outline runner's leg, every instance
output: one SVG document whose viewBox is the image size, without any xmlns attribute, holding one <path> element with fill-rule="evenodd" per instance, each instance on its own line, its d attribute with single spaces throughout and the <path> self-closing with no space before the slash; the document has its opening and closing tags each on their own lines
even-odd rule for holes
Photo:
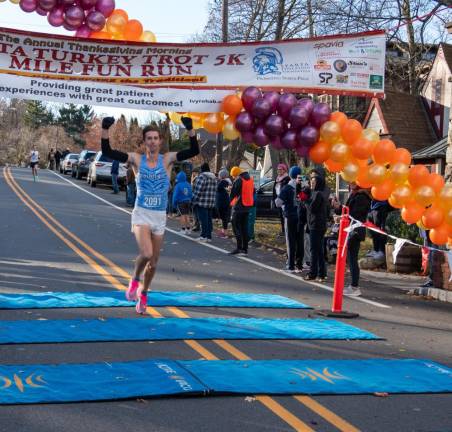
<svg viewBox="0 0 452 432">
<path fill-rule="evenodd" d="M 144 270 L 143 293 L 147 293 L 149 289 L 155 273 L 159 257 L 161 248 L 163 243 L 164 236 L 162 235 L 151 234 L 153 254 L 152 253 L 152 258 L 146 265 Z"/>
</svg>

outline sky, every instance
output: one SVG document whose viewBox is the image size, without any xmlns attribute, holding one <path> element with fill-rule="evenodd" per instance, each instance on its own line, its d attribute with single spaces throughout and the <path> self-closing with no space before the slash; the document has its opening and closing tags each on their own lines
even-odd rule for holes
<svg viewBox="0 0 452 432">
<path fill-rule="evenodd" d="M 156 36 L 158 42 L 186 42 L 193 34 L 202 32 L 207 21 L 208 15 L 208 0 L 116 0 L 116 8 L 124 9 L 128 14 L 130 19 L 139 19 L 146 30 L 152 31 Z M 18 5 L 13 4 L 8 0 L 0 2 L 0 27 L 4 27 L 53 34 L 64 34 L 69 35 L 74 34 L 61 27 L 57 28 L 48 24 L 46 17 L 42 17 L 35 12 L 31 13 L 24 13 Z M 119 116 L 123 113 L 128 117 L 138 117 L 141 122 L 149 119 L 149 112 L 101 107 L 94 107 L 98 115 L 104 114 Z"/>
</svg>

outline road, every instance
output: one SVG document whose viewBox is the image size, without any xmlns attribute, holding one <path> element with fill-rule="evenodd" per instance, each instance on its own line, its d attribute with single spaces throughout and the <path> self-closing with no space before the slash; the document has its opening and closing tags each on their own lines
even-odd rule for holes
<svg viewBox="0 0 452 432">
<path fill-rule="evenodd" d="M 452 431 L 452 396 L 448 394 L 396 395 L 351 396 L 234 396 L 162 398 L 88 403 L 0 406 L 0 431 L 110 431 L 217 431 L 385 431 Z M 0 292 L 73 291 L 98 291 L 124 288 L 136 255 L 135 241 L 130 231 L 130 209 L 126 208 L 124 194 L 112 195 L 109 188 L 90 188 L 83 182 L 42 169 L 39 182 L 33 183 L 30 170 L 2 167 L 0 178 Z M 198 341 L 126 342 L 29 345 L 0 345 L 0 364 L 72 363 L 125 361 L 152 358 L 191 359 L 316 359 L 427 358 L 452 367 L 452 305 L 409 297 L 396 288 L 376 284 L 366 289 L 361 299 L 345 299 L 345 309 L 361 314 L 352 324 L 383 337 L 381 341 Z M 176 221 L 170 220 L 154 285 L 154 290 L 183 290 L 279 293 L 320 309 L 330 308 L 331 302 L 331 284 L 306 283 L 297 276 L 280 273 L 281 263 L 269 250 L 252 248 L 248 259 L 229 256 L 225 253 L 233 247 L 231 241 L 217 238 L 210 244 L 202 244 L 178 234 Z M 148 308 L 153 317 L 310 317 L 315 313 L 310 310 L 190 308 Z M 134 310 L 127 308 L 96 309 L 0 310 L 0 320 L 23 320 L 113 317 L 135 317 Z"/>
</svg>

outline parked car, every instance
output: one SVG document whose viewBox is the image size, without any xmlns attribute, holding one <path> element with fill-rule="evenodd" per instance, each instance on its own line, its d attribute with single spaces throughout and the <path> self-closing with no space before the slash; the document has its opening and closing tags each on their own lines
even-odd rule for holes
<svg viewBox="0 0 452 432">
<path fill-rule="evenodd" d="M 81 179 L 88 174 L 89 166 L 96 154 L 96 151 L 87 150 L 83 150 L 80 154 L 77 162 L 73 163 L 72 168 L 72 177 L 76 177 L 77 179 Z"/>
<path fill-rule="evenodd" d="M 60 173 L 65 174 L 72 171 L 72 167 L 74 163 L 78 161 L 79 155 L 79 154 L 74 153 L 70 153 L 65 156 L 63 160 L 60 164 Z"/>
<path fill-rule="evenodd" d="M 96 187 L 97 183 L 102 183 L 110 185 L 112 184 L 112 180 L 111 171 L 112 160 L 101 153 L 103 152 L 98 152 L 89 166 L 87 177 L 87 181 L 92 187 Z M 119 171 L 118 182 L 120 186 L 125 187 L 126 181 L 126 169 L 124 164 L 119 164 Z"/>
<path fill-rule="evenodd" d="M 279 210 L 274 206 L 272 202 L 273 198 L 273 193 L 274 181 L 272 180 L 264 183 L 257 189 L 256 196 L 256 217 L 279 217 Z"/>
</svg>

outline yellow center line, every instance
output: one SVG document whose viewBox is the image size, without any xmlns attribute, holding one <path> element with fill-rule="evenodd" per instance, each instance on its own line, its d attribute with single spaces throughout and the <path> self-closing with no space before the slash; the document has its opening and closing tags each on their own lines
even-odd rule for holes
<svg viewBox="0 0 452 432">
<path fill-rule="evenodd" d="M 116 288 L 124 291 L 126 287 L 107 271 L 81 250 L 77 246 L 67 239 L 46 220 L 30 203 L 32 203 L 51 221 L 75 241 L 122 276 L 130 277 L 128 273 L 113 263 L 104 256 L 92 248 L 63 226 L 58 221 L 31 198 L 17 183 L 10 172 L 9 168 L 4 168 L 4 175 L 7 183 L 25 205 L 61 240 L 97 272 Z M 256 399 L 297 431 L 302 432 L 315 432 L 312 428 L 294 415 L 272 398 L 268 396 L 257 396 Z M 184 340 L 184 342 L 207 360 L 219 360 L 216 356 L 194 340 Z M 213 341 L 223 348 L 226 347 L 231 350 L 230 353 L 241 353 L 236 348 L 224 341 Z M 185 318 L 189 317 L 184 311 L 174 307 L 170 307 L 169 310 L 176 316 Z M 148 312 L 155 317 L 161 318 L 162 316 L 158 311 L 151 307 L 148 307 Z"/>
</svg>

